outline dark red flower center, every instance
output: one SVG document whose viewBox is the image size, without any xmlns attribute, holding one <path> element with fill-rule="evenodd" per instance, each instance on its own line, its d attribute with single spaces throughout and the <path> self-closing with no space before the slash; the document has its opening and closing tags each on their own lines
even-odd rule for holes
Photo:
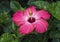
<svg viewBox="0 0 60 42">
<path fill-rule="evenodd" d="M 35 22 L 35 18 L 34 17 L 30 17 L 28 20 L 28 22 L 32 23 Z"/>
</svg>

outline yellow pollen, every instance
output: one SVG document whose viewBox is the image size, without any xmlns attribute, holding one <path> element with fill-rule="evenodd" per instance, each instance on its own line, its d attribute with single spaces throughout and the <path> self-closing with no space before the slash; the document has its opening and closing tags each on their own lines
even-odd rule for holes
<svg viewBox="0 0 60 42">
<path fill-rule="evenodd" d="M 33 14 L 31 10 L 29 10 L 29 15 L 31 16 Z"/>
</svg>

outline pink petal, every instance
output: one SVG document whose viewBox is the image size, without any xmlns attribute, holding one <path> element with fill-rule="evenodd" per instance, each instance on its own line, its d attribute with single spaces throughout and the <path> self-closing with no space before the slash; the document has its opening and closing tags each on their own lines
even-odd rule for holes
<svg viewBox="0 0 60 42">
<path fill-rule="evenodd" d="M 16 24 L 18 27 L 19 25 L 24 23 L 23 14 L 23 12 L 19 10 L 15 13 L 14 14 L 12 18 L 12 19 Z"/>
<path fill-rule="evenodd" d="M 47 20 L 50 19 L 50 15 L 47 11 L 41 10 L 36 13 L 38 17 L 42 18 Z"/>
<path fill-rule="evenodd" d="M 30 34 L 34 29 L 33 25 L 27 23 L 23 25 L 19 28 L 19 30 L 20 34 L 25 35 L 26 34 Z"/>
<path fill-rule="evenodd" d="M 24 11 L 24 15 L 28 15 L 27 16 L 29 15 L 29 11 L 31 10 L 33 15 L 34 14 L 36 13 L 36 7 L 35 6 L 31 6 L 25 10 Z"/>
<path fill-rule="evenodd" d="M 36 32 L 41 33 L 42 33 L 46 32 L 48 28 L 48 24 L 45 20 L 41 19 L 37 21 L 34 23 L 34 26 L 36 30 Z"/>
</svg>

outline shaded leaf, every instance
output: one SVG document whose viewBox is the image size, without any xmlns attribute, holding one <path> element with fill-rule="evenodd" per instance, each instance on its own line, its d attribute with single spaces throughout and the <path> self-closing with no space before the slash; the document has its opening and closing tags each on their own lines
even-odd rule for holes
<svg viewBox="0 0 60 42">
<path fill-rule="evenodd" d="M 27 5 L 33 5 L 37 7 L 39 9 L 47 9 L 49 7 L 49 3 L 46 1 L 34 1 L 29 4 Z"/>
<path fill-rule="evenodd" d="M 56 38 L 51 41 L 53 42 L 60 42 L 60 39 L 58 38 Z"/>
<path fill-rule="evenodd" d="M 14 11 L 20 10 L 19 9 L 23 11 L 24 10 L 19 3 L 20 2 L 15 1 L 11 1 L 10 4 L 10 8 Z"/>
<path fill-rule="evenodd" d="M 60 38 L 60 31 L 54 31 L 52 32 L 51 30 L 50 34 L 50 38 Z"/>
</svg>

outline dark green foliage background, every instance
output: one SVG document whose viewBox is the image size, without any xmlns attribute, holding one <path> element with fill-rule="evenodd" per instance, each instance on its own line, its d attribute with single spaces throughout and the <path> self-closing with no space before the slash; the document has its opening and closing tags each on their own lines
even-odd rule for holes
<svg viewBox="0 0 60 42">
<path fill-rule="evenodd" d="M 60 1 L 58 0 L 0 0 L 0 42 L 60 42 Z M 37 7 L 37 9 L 43 9 L 47 11 L 51 14 L 51 16 L 50 20 L 48 20 L 49 25 L 48 30 L 48 31 L 42 34 L 37 34 L 39 33 L 34 32 L 28 35 L 25 35 L 23 36 L 18 33 L 18 28 L 12 21 L 12 16 L 14 13 L 15 12 L 19 9 L 22 11 L 26 8 L 30 6 L 32 6 L 32 5 Z"/>
</svg>

